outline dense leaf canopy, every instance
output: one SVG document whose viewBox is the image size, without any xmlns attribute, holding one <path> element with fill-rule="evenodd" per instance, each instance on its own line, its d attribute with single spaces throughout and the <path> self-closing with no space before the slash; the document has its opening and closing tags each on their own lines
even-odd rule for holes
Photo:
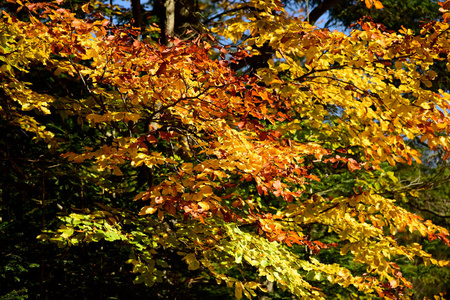
<svg viewBox="0 0 450 300">
<path fill-rule="evenodd" d="M 400 176 L 402 166 L 419 166 L 423 155 L 439 154 L 443 163 L 450 155 L 450 95 L 447 89 L 436 84 L 440 79 L 434 68 L 437 64 L 450 69 L 450 1 L 440 3 L 442 20 L 424 24 L 417 35 L 406 27 L 394 32 L 377 23 L 362 19 L 350 34 L 318 28 L 288 13 L 279 0 L 216 3 L 229 11 L 223 22 L 201 32 L 185 31 L 186 38 L 169 36 L 165 44 L 160 43 L 157 24 L 145 28 L 113 25 L 114 18 L 106 18 L 99 3 L 84 3 L 78 15 L 59 3 L 27 3 L 14 0 L 19 12 L 3 11 L 0 24 L 0 101 L 2 133 L 9 142 L 0 152 L 11 171 L 3 175 L 4 180 L 29 184 L 22 197 L 39 188 L 35 201 L 42 214 L 40 239 L 42 247 L 52 241 L 65 251 L 82 248 L 86 255 L 96 251 L 95 245 L 118 248 L 116 254 L 135 276 L 135 282 L 149 286 L 194 285 L 200 280 L 226 285 L 238 299 L 256 297 L 275 281 L 278 288 L 300 298 L 313 299 L 358 297 L 407 298 L 416 293 L 408 269 L 412 264 L 448 268 L 449 230 L 407 210 L 408 197 L 419 197 L 425 186 L 413 190 Z M 17 197 L 19 192 L 2 186 L 2 197 Z M 384 8 L 380 1 L 365 0 L 367 7 Z M 44 214 L 59 209 L 59 223 Z M 252 58 L 263 56 L 264 64 L 251 65 Z M 115 258 L 103 251 L 102 261 Z M 427 251 L 430 244 L 442 251 Z M 159 291 L 158 297 L 174 297 Z"/>
</svg>

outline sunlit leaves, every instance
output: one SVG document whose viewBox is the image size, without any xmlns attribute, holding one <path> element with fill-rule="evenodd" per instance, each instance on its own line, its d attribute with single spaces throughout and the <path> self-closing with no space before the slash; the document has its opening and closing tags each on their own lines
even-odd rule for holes
<svg viewBox="0 0 450 300">
<path fill-rule="evenodd" d="M 368 8 L 372 8 L 370 7 L 375 6 L 376 9 L 382 9 L 383 7 L 382 3 L 380 2 L 382 1 L 374 0 L 364 0 L 367 7 Z"/>
</svg>

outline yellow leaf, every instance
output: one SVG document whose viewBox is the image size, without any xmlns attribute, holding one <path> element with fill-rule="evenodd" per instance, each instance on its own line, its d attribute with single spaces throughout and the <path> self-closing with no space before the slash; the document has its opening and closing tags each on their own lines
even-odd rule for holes
<svg viewBox="0 0 450 300">
<path fill-rule="evenodd" d="M 0 68 L 0 72 L 2 73 L 6 73 L 7 71 L 10 75 L 14 76 L 13 70 L 12 70 L 11 66 L 7 64 L 3 64 Z"/>
<path fill-rule="evenodd" d="M 435 70 L 430 70 L 429 72 L 428 70 L 428 74 L 427 72 L 428 76 L 430 76 L 433 80 L 438 76 L 437 72 L 433 71 Z"/>
<path fill-rule="evenodd" d="M 388 154 L 387 159 L 388 161 L 391 166 L 395 166 L 396 163 L 395 162 L 393 158 L 389 155 Z"/>
<path fill-rule="evenodd" d="M 188 264 L 188 270 L 194 270 L 198 269 L 200 265 L 198 261 L 195 256 L 196 255 L 192 253 L 190 254 L 189 254 L 183 258 Z"/>
<path fill-rule="evenodd" d="M 213 192 L 211 186 L 207 185 L 205 185 L 201 187 L 198 193 L 199 194 L 203 196 L 203 197 L 207 197 L 213 195 Z"/>
<path fill-rule="evenodd" d="M 201 207 L 201 208 L 205 210 L 209 210 L 210 206 L 209 206 L 208 202 L 202 201 L 197 204 Z"/>
<path fill-rule="evenodd" d="M 120 169 L 119 167 L 115 166 L 112 167 L 114 175 L 118 176 L 122 176 L 123 174 Z"/>
<path fill-rule="evenodd" d="M 157 210 L 157 208 L 150 206 L 146 206 L 144 207 L 140 210 L 139 215 L 143 215 L 152 214 L 156 212 Z"/>
<path fill-rule="evenodd" d="M 242 298 L 243 284 L 240 282 L 236 282 L 235 287 L 235 296 L 237 299 L 241 299 Z"/>
<path fill-rule="evenodd" d="M 89 2 L 87 3 L 83 5 L 82 4 L 82 8 L 83 12 L 88 13 L 86 14 L 90 13 L 89 10 L 89 5 L 90 3 Z"/>
<path fill-rule="evenodd" d="M 431 88 L 432 86 L 432 85 L 431 81 L 430 81 L 426 79 L 423 79 L 421 80 L 423 84 L 426 84 L 424 85 L 428 88 Z"/>
<path fill-rule="evenodd" d="M 412 190 L 408 192 L 410 193 L 410 195 L 414 197 L 419 197 L 419 194 L 417 190 Z"/>
<path fill-rule="evenodd" d="M 130 121 L 135 122 L 141 118 L 141 115 L 136 113 L 129 113 L 124 116 L 124 121 L 126 122 Z"/>
</svg>

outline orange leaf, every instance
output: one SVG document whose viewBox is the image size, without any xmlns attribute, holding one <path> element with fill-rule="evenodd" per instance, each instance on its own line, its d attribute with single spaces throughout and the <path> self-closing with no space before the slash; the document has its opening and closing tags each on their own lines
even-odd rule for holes
<svg viewBox="0 0 450 300">
<path fill-rule="evenodd" d="M 384 8 L 383 4 L 379 1 L 375 0 L 374 3 L 376 9 L 380 9 Z"/>
<path fill-rule="evenodd" d="M 82 22 L 79 20 L 74 20 L 71 25 L 73 26 L 71 27 L 77 28 L 81 26 Z"/>
<path fill-rule="evenodd" d="M 169 213 L 173 215 L 177 214 L 176 213 L 176 208 L 173 206 L 174 205 L 168 202 L 167 201 L 164 205 L 164 209 Z"/>
</svg>

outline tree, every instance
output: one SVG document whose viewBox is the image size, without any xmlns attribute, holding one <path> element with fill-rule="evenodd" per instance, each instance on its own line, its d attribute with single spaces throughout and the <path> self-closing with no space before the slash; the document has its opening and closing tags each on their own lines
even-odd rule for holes
<svg viewBox="0 0 450 300">
<path fill-rule="evenodd" d="M 336 22 L 348 27 L 361 18 L 368 15 L 376 22 L 385 25 L 390 30 L 399 30 L 403 27 L 411 29 L 417 34 L 420 32 L 420 24 L 424 24 L 428 21 L 440 19 L 441 15 L 438 10 L 439 6 L 436 1 L 414 1 L 416 0 L 402 1 L 391 0 L 387 1 L 383 1 L 383 10 L 377 10 L 373 8 L 369 9 L 360 1 L 340 1 L 329 10 L 331 19 L 328 23 Z"/>
<path fill-rule="evenodd" d="M 409 279 L 404 274 L 407 260 L 443 267 L 450 264 L 427 253 L 414 237 L 418 236 L 450 246 L 448 230 L 407 211 L 394 200 L 382 194 L 375 183 L 399 182 L 388 166 L 420 164 L 420 151 L 410 142 L 419 138 L 426 150 L 450 153 L 448 102 L 450 96 L 445 90 L 429 91 L 437 75 L 431 68 L 435 63 L 448 64 L 450 0 L 441 4 L 444 21 L 425 24 L 419 37 L 408 29 L 388 33 L 380 24 L 360 21 L 361 30 L 354 30 L 350 35 L 319 29 L 288 15 L 279 1 L 236 3 L 232 15 L 220 26 L 188 42 L 172 37 L 167 45 L 141 40 L 138 28 L 113 26 L 87 2 L 82 7 L 86 19 L 79 19 L 69 11 L 49 3 L 23 3 L 16 1 L 28 19 L 20 20 L 12 14 L 3 11 L 0 61 L 3 129 L 27 132 L 37 142 L 48 146 L 47 154 L 58 163 L 45 166 L 57 174 L 73 175 L 82 205 L 76 207 L 64 206 L 61 227 L 44 231 L 38 239 L 55 242 L 60 247 L 101 245 L 111 243 L 129 255 L 127 262 L 137 276 L 136 283 L 171 285 L 193 285 L 212 278 L 234 290 L 235 298 L 252 297 L 265 290 L 264 278 L 297 296 L 311 298 L 364 296 L 370 297 L 405 298 L 414 291 Z M 252 59 L 264 45 L 276 50 L 265 66 L 249 74 L 237 74 L 232 66 Z M 48 198 L 43 185 L 43 195 L 39 198 L 43 211 Z M 179 275 L 170 268 L 180 269 L 180 262 L 190 271 Z M 35 77 L 31 71 L 38 67 L 47 77 Z M 168 288 L 158 292 L 157 297 L 170 297 Z M 221 47 L 218 41 L 229 38 L 233 44 Z M 368 4 L 380 7 L 380 2 L 367 0 Z M 84 195 L 90 188 L 88 206 Z M 5 154 L 9 163 L 14 166 L 15 161 Z"/>
</svg>

